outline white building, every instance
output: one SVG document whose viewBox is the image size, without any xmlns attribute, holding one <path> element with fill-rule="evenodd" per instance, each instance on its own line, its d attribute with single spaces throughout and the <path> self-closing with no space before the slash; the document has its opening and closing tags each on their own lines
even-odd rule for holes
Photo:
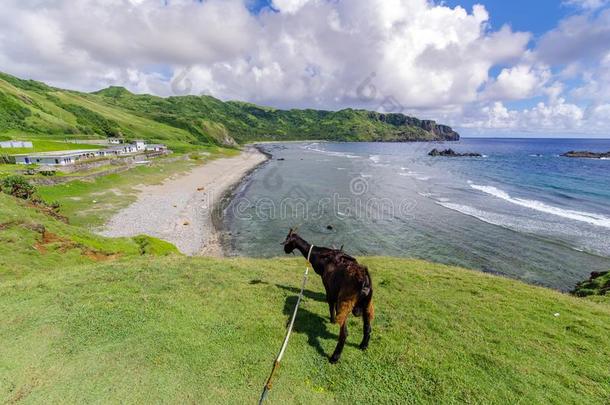
<svg viewBox="0 0 610 405">
<path fill-rule="evenodd" d="M 110 156 L 117 155 L 132 154 L 138 152 L 135 144 L 122 144 L 120 145 L 116 145 L 99 151 L 100 156 Z"/>
<path fill-rule="evenodd" d="M 41 152 L 29 154 L 22 154 L 14 156 L 16 164 L 32 164 L 54 166 L 64 166 L 76 163 L 78 161 L 90 159 L 100 156 L 98 150 L 71 150 L 67 151 Z"/>
<path fill-rule="evenodd" d="M 138 151 L 144 151 L 146 148 L 146 142 L 143 140 L 134 140 L 133 143 Z"/>
<path fill-rule="evenodd" d="M 0 148 L 33 148 L 33 143 L 30 141 L 4 141 L 0 142 Z"/>
<path fill-rule="evenodd" d="M 162 152 L 167 151 L 167 146 L 163 144 L 148 144 L 145 146 L 145 150 L 148 151 Z"/>
</svg>

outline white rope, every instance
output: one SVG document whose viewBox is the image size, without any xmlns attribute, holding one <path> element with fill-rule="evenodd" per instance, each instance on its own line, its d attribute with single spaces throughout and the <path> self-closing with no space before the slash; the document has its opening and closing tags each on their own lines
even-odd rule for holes
<svg viewBox="0 0 610 405">
<path fill-rule="evenodd" d="M 288 343 L 294 324 L 299 306 L 303 296 L 304 290 L 307 280 L 309 268 L 310 260 L 310 256 L 314 245 L 312 244 L 309 249 L 307 257 L 307 264 L 305 270 L 302 284 L 301 288 L 291 319 L 289 326 L 279 353 L 275 361 L 270 375 L 264 387 L 263 392 L 259 401 L 259 405 L 262 404 L 268 393 L 271 388 L 271 381 L 275 371 L 279 364 L 282 358 L 287 347 Z"/>
</svg>

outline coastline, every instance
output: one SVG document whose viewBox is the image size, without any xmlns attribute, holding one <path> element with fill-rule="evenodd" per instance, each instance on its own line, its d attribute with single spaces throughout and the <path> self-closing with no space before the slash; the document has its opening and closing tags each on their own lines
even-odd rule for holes
<svg viewBox="0 0 610 405">
<path fill-rule="evenodd" d="M 141 187 L 137 200 L 131 205 L 115 214 L 98 233 L 110 237 L 129 237 L 145 234 L 173 243 L 184 255 L 195 256 L 199 255 L 220 257 L 224 256 L 221 239 L 219 223 L 215 218 L 215 213 L 222 212 L 223 202 L 249 173 L 270 158 L 251 145 L 246 145 L 245 149 L 236 157 L 217 159 L 195 168 L 181 176 L 168 179 L 161 184 Z"/>
<path fill-rule="evenodd" d="M 216 203 L 212 208 L 211 219 L 215 234 L 217 246 L 221 253 L 221 256 L 227 256 L 227 253 L 231 251 L 232 247 L 231 234 L 224 229 L 224 212 L 236 196 L 236 192 L 240 187 L 248 182 L 255 171 L 272 160 L 273 155 L 262 147 L 259 142 L 255 144 L 246 144 L 245 147 L 254 149 L 259 153 L 264 156 L 264 160 L 244 172 L 240 180 L 234 183 L 225 189 Z M 203 256 L 220 256 L 214 255 L 204 251 Z"/>
</svg>

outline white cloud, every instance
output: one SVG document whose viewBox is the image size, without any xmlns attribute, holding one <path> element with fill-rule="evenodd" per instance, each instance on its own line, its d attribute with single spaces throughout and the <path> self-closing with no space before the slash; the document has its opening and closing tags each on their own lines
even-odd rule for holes
<svg viewBox="0 0 610 405">
<path fill-rule="evenodd" d="M 8 0 L 0 12 L 0 68 L 51 82 L 89 89 L 104 83 L 111 77 L 121 81 L 127 69 L 136 69 L 144 73 L 154 72 L 156 67 L 169 65 L 178 76 L 182 67 L 193 66 L 193 75 L 209 77 L 206 82 L 192 84 L 194 89 L 208 89 L 221 98 L 238 98 L 286 106 L 296 103 L 331 108 L 359 102 L 356 92 L 359 83 L 372 73 L 376 74 L 375 85 L 380 94 L 391 94 L 410 107 L 415 107 L 467 102 L 476 99 L 477 89 L 486 82 L 491 65 L 519 58 L 529 39 L 529 34 L 512 32 L 507 26 L 496 32 L 487 31 L 487 10 L 477 4 L 470 13 L 460 7 L 452 8 L 432 4 L 425 0 L 359 0 L 330 2 L 322 0 L 276 0 L 273 4 L 280 12 L 264 12 L 259 16 L 250 15 L 244 2 L 233 0 L 209 0 L 202 3 L 186 0 L 173 0 L 166 6 L 156 0 L 57 0 L 39 8 L 32 2 Z"/>
<path fill-rule="evenodd" d="M 547 102 L 539 102 L 534 107 L 521 110 L 512 110 L 506 107 L 503 103 L 498 101 L 490 104 L 481 106 L 478 110 L 470 111 L 464 119 L 464 127 L 469 128 L 499 130 L 505 130 L 513 132 L 536 132 L 543 131 L 558 134 L 570 133 L 575 134 L 581 133 L 584 129 L 595 132 L 604 130 L 601 126 L 592 128 L 583 128 L 585 115 L 583 109 L 577 105 L 568 102 L 560 97 L 555 99 L 551 99 Z"/>
<path fill-rule="evenodd" d="M 551 76 L 551 72 L 547 68 L 534 67 L 522 64 L 509 68 L 502 69 L 497 78 L 489 83 L 482 95 L 483 98 L 497 100 L 514 100 L 528 98 L 542 91 L 543 87 Z"/>
<path fill-rule="evenodd" d="M 605 6 L 609 4 L 610 0 L 563 0 L 563 4 L 570 6 L 574 6 L 582 9 L 589 10 L 594 10 Z"/>
<path fill-rule="evenodd" d="M 0 70 L 24 77 L 30 77 L 62 87 L 93 90 L 112 85 L 123 85 L 134 91 L 166 95 L 204 92 L 223 99 L 238 99 L 280 107 L 392 109 L 469 128 L 515 128 L 526 126 L 547 131 L 554 119 L 566 128 L 587 129 L 587 119 L 604 120 L 600 113 L 610 101 L 610 10 L 599 10 L 569 17 L 540 39 L 532 50 L 530 33 L 514 32 L 508 25 L 492 31 L 487 10 L 479 4 L 468 10 L 423 0 L 273 0 L 273 7 L 253 16 L 247 9 L 252 0 L 174 0 L 167 2 L 155 0 L 55 0 L 44 3 L 36 0 L 4 0 L 0 13 Z M 524 100 L 534 97 L 547 97 L 546 102 L 516 111 L 505 106 L 512 100 Z M 570 5 L 589 10 L 603 6 L 602 1 L 570 1 Z M 503 66 L 497 77 L 488 77 L 491 67 Z M 561 81 L 584 80 L 569 89 Z"/>
<path fill-rule="evenodd" d="M 582 84 L 576 87 L 571 91 L 571 95 L 577 99 L 583 101 L 591 102 L 597 105 L 598 104 L 610 101 L 610 52 L 608 52 L 600 61 L 599 63 L 591 67 L 582 70 Z"/>
<path fill-rule="evenodd" d="M 606 9 L 593 16 L 586 14 L 573 16 L 561 21 L 558 27 L 543 35 L 537 47 L 536 52 L 538 59 L 550 64 L 561 64 L 581 61 L 594 60 L 604 53 L 610 51 L 610 9 Z"/>
<path fill-rule="evenodd" d="M 295 13 L 311 0 L 273 0 L 273 7 L 281 12 L 291 13 Z"/>
</svg>

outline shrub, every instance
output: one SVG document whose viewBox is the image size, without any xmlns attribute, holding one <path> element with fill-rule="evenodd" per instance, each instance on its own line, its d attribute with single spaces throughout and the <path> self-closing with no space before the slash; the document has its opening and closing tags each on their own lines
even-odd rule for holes
<svg viewBox="0 0 610 405">
<path fill-rule="evenodd" d="M 16 175 L 12 175 L 3 179 L 1 185 L 1 190 L 5 193 L 21 199 L 30 199 L 36 191 L 35 187 L 28 182 L 23 176 Z"/>
</svg>

